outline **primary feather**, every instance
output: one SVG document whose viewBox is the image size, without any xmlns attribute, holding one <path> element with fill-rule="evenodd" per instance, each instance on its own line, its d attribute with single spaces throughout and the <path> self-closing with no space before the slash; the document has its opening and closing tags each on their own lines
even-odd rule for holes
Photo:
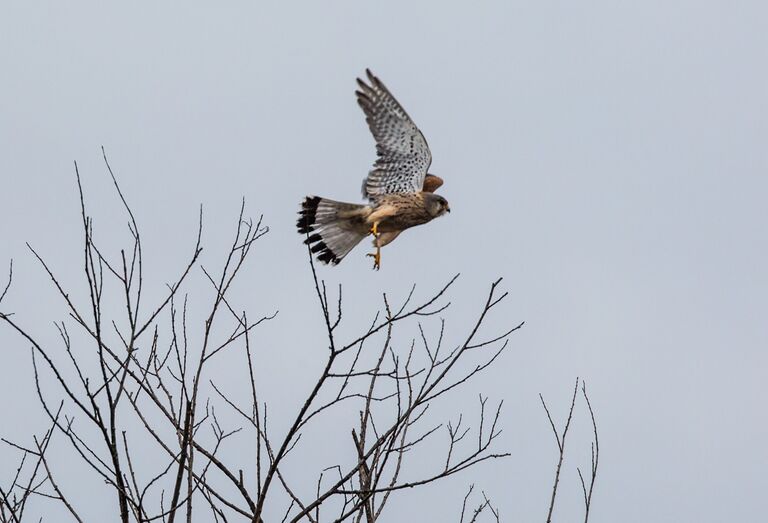
<svg viewBox="0 0 768 523">
<path fill-rule="evenodd" d="M 423 135 L 402 107 L 381 81 L 366 69 L 368 84 L 358 78 L 360 90 L 356 91 L 358 103 L 364 111 L 369 128 L 375 140 L 378 158 L 363 184 L 363 195 L 372 200 L 384 194 L 397 193 L 413 193 L 421 190 L 431 162 L 431 152 Z"/>
</svg>

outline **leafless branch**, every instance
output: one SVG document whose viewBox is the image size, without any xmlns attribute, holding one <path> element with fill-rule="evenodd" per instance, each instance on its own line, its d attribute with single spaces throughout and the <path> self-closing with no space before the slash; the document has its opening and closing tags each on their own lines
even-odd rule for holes
<svg viewBox="0 0 768 523">
<path fill-rule="evenodd" d="M 580 480 L 584 498 L 585 510 L 584 523 L 588 523 L 593 491 L 597 475 L 599 460 L 599 445 L 597 425 L 591 403 L 586 391 L 586 384 L 582 382 L 582 393 L 588 408 L 593 430 L 593 441 L 591 445 L 591 461 L 589 486 L 587 489 L 581 470 L 577 468 L 578 473 Z"/>
<path fill-rule="evenodd" d="M 312 386 L 293 411 L 280 433 L 268 426 L 268 412 L 257 377 L 259 355 L 253 342 L 260 326 L 278 313 L 253 314 L 241 309 L 233 295 L 257 241 L 269 231 L 260 218 L 248 220 L 244 200 L 240 206 L 234 235 L 217 269 L 202 260 L 202 208 L 192 250 L 176 279 L 157 292 L 147 292 L 141 226 L 103 149 L 102 157 L 128 225 L 123 248 L 113 251 L 102 246 L 90 215 L 79 169 L 75 163 L 82 234 L 80 283 L 87 291 L 84 299 L 66 290 L 77 283 L 63 282 L 43 251 L 28 247 L 66 307 L 68 318 L 55 323 L 59 338 L 52 344 L 9 314 L 0 314 L 0 322 L 32 349 L 34 378 L 40 404 L 51 422 L 51 430 L 30 449 L 15 447 L 23 454 L 21 470 L 38 463 L 15 499 L 0 488 L 0 522 L 21 520 L 1 514 L 16 514 L 32 495 L 59 500 L 76 521 L 82 520 L 63 492 L 64 476 L 44 455 L 53 432 L 63 435 L 62 444 L 90 469 L 92 477 L 109 485 L 115 495 L 115 511 L 121 522 L 175 521 L 206 517 L 217 522 L 240 518 L 259 523 L 286 507 L 283 520 L 317 522 L 333 513 L 332 520 L 378 521 L 398 492 L 447 479 L 482 463 L 510 456 L 496 448 L 501 434 L 502 403 L 480 395 L 476 413 L 452 413 L 449 421 L 435 419 L 435 408 L 495 365 L 510 346 L 511 336 L 524 325 L 521 321 L 490 328 L 486 325 L 508 294 L 500 289 L 501 279 L 492 283 L 477 315 L 460 338 L 452 339 L 440 314 L 451 306 L 448 296 L 458 274 L 432 294 L 420 297 L 415 285 L 399 299 L 385 294 L 369 325 L 351 326 L 341 284 L 327 285 L 308 256 L 315 294 L 323 322 L 323 347 Z M 354 413 L 345 457 L 324 464 L 310 493 L 304 478 L 290 477 L 313 435 L 332 412 Z M 471 487 L 462 506 L 461 521 L 476 522 L 481 513 L 499 521 L 499 513 L 484 493 L 475 508 L 470 508 Z M 433 470 L 406 467 L 411 455 L 429 447 L 443 449 Z M 234 459 L 226 450 L 234 440 L 245 441 L 256 457 Z M 243 364 L 225 377 L 217 374 L 216 363 L 230 356 Z M 561 452 L 555 486 L 556 492 L 570 417 L 561 436 L 558 432 L 544 403 Z M 187 287 L 194 277 L 206 282 L 207 294 L 201 299 Z M 588 511 L 597 464 L 597 428 L 590 490 L 583 484 Z M 12 264 L 0 301 L 6 298 L 13 275 Z M 152 452 L 153 460 L 136 460 L 136 452 Z M 242 379 L 247 387 L 235 390 L 228 382 Z M 55 392 L 40 385 L 46 378 L 56 386 Z M 191 309 L 205 317 L 196 327 Z M 55 393 L 61 402 L 58 410 L 52 407 Z M 409 328 L 419 335 L 402 339 Z M 243 398 L 230 391 L 248 390 Z"/>
</svg>

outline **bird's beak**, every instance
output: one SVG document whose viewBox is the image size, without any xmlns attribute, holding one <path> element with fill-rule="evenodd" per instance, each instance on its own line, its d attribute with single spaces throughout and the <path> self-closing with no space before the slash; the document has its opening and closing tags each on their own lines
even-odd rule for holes
<svg viewBox="0 0 768 523">
<path fill-rule="evenodd" d="M 449 214 L 451 211 L 450 207 L 447 207 L 446 210 Z"/>
</svg>

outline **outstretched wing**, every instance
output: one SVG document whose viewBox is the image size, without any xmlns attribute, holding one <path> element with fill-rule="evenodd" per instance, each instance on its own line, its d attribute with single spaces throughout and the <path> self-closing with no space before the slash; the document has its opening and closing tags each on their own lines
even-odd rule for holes
<svg viewBox="0 0 768 523">
<path fill-rule="evenodd" d="M 367 69 L 368 84 L 358 78 L 360 90 L 356 91 L 357 101 L 365 113 L 367 122 L 376 142 L 378 158 L 363 185 L 363 195 L 371 200 L 383 194 L 417 192 L 422 190 L 427 171 L 431 163 L 431 154 L 425 138 L 401 106 L 380 80 Z"/>
</svg>

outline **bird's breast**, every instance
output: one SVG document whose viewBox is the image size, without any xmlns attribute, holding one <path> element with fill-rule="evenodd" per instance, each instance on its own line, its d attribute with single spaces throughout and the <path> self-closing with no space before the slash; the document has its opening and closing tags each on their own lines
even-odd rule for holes
<svg viewBox="0 0 768 523">
<path fill-rule="evenodd" d="M 423 195 L 416 193 L 410 194 L 395 194 L 387 195 L 381 202 L 382 205 L 388 205 L 394 208 L 395 212 L 388 216 L 379 223 L 379 229 L 383 232 L 390 232 L 401 231 L 408 228 L 429 222 L 433 218 L 426 210 Z"/>
</svg>

